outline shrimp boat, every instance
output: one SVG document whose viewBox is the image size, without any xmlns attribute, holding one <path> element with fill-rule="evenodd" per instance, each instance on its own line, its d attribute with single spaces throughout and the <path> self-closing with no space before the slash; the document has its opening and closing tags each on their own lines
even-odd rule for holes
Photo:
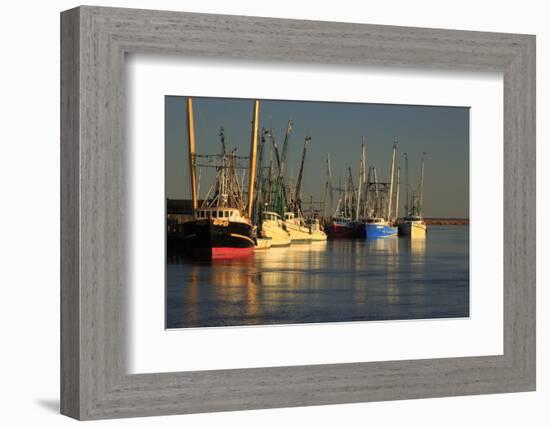
<svg viewBox="0 0 550 427">
<path fill-rule="evenodd" d="M 311 231 L 309 227 L 302 216 L 300 191 L 303 175 L 305 158 L 308 146 L 311 139 L 306 133 L 304 142 L 299 175 L 295 186 L 285 184 L 285 167 L 290 135 L 293 123 L 289 119 L 281 152 L 279 151 L 272 131 L 267 132 L 270 136 L 275 154 L 276 164 L 276 177 L 274 181 L 271 176 L 271 166 L 268 180 L 270 189 L 264 192 L 265 206 L 269 208 L 269 214 L 272 219 L 276 211 L 283 217 L 282 228 L 288 233 L 291 243 L 311 243 Z"/>
<path fill-rule="evenodd" d="M 313 218 L 307 221 L 307 223 L 310 229 L 311 235 L 311 242 L 326 241 L 327 239 L 327 235 L 322 228 L 318 218 Z"/>
<path fill-rule="evenodd" d="M 285 212 L 285 220 L 284 222 L 286 230 L 289 232 L 292 243 L 310 243 L 312 239 L 311 233 L 310 229 L 301 216 L 296 216 L 294 212 Z"/>
<path fill-rule="evenodd" d="M 310 231 L 300 215 L 295 215 L 295 204 L 289 205 L 289 200 L 292 196 L 290 187 L 285 184 L 285 171 L 286 155 L 293 123 L 289 120 L 287 126 L 281 152 L 275 141 L 275 137 L 272 129 L 262 129 L 258 179 L 259 186 L 256 196 L 256 214 L 259 223 L 259 227 L 265 235 L 272 238 L 271 246 L 286 246 L 292 243 L 311 241 Z M 270 159 L 268 168 L 263 166 L 263 154 L 265 143 L 269 136 L 273 150 L 270 155 L 274 152 L 276 164 Z M 304 154 L 310 139 L 307 135 L 304 147 Z M 302 171 L 303 169 L 303 158 L 302 160 Z"/>
<path fill-rule="evenodd" d="M 364 223 L 364 235 L 367 239 L 371 239 L 394 236 L 398 234 L 398 228 L 394 226 L 388 221 L 383 218 L 367 218 Z"/>
<path fill-rule="evenodd" d="M 400 236 L 406 236 L 412 238 L 425 238 L 427 230 L 426 224 L 423 220 L 422 215 L 423 187 L 424 183 L 424 163 L 425 153 L 422 154 L 420 181 L 418 189 L 409 194 L 408 179 L 408 160 L 406 152 L 405 154 L 406 176 L 406 205 L 405 207 L 406 215 L 398 227 Z"/>
<path fill-rule="evenodd" d="M 248 198 L 248 206 L 244 207 L 243 196 L 236 173 L 237 165 L 237 157 L 235 151 L 226 154 L 222 128 L 222 155 L 214 155 L 209 157 L 219 160 L 215 165 L 216 171 L 216 180 L 199 208 L 198 201 L 195 169 L 197 164 L 197 158 L 206 157 L 196 155 L 192 98 L 188 98 L 187 102 L 190 172 L 194 219 L 183 224 L 183 230 L 184 248 L 189 255 L 196 257 L 214 259 L 222 259 L 248 256 L 252 254 L 256 246 L 257 239 L 255 228 L 251 221 L 252 197 Z M 253 110 L 252 135 L 250 162 L 250 171 L 248 195 L 254 194 L 254 173 L 258 128 L 259 108 L 259 101 L 255 101 Z"/>
<path fill-rule="evenodd" d="M 268 211 L 264 211 L 261 229 L 265 236 L 271 239 L 270 247 L 280 247 L 289 246 L 291 243 L 291 237 L 289 233 L 285 228 L 280 216 L 275 212 Z"/>
<path fill-rule="evenodd" d="M 331 222 L 328 228 L 328 232 L 331 237 L 336 238 L 350 238 L 355 236 L 356 232 L 356 228 L 351 218 L 343 215 L 339 215 L 333 217 Z"/>
<path fill-rule="evenodd" d="M 397 148 L 397 142 L 394 142 L 392 152 L 389 183 L 381 183 L 377 181 L 376 167 L 369 168 L 366 189 L 364 209 L 366 213 L 365 217 L 361 220 L 360 236 L 367 239 L 375 239 L 395 236 L 399 233 L 396 224 L 399 201 L 399 170 L 395 164 Z M 394 187 L 394 179 L 397 172 L 397 185 Z M 362 164 L 364 164 L 362 153 Z"/>
<path fill-rule="evenodd" d="M 409 216 L 404 218 L 402 223 L 399 224 L 398 229 L 399 235 L 406 236 L 413 238 L 422 238 L 426 236 L 427 228 L 426 224 L 421 217 L 417 216 Z"/>
<path fill-rule="evenodd" d="M 257 180 L 259 185 L 256 194 L 255 208 L 256 206 L 255 216 L 258 222 L 257 226 L 261 234 L 271 239 L 270 247 L 283 247 L 291 245 L 291 237 L 281 216 L 284 211 L 285 202 L 284 193 L 284 183 L 281 171 L 281 162 L 274 139 L 273 131 L 262 128 L 261 135 L 261 142 L 259 154 L 259 163 Z M 277 177 L 274 180 L 272 160 L 267 168 L 263 164 L 263 154 L 265 150 L 266 141 L 267 137 L 271 138 L 271 143 L 276 151 L 278 163 Z M 287 128 L 285 140 L 285 146 L 288 142 L 288 137 L 291 131 L 291 121 L 289 121 Z"/>
<path fill-rule="evenodd" d="M 357 224 L 354 220 L 354 213 L 357 208 L 357 201 L 356 194 L 351 173 L 351 169 L 349 169 L 349 177 L 343 188 L 339 186 L 340 195 L 336 209 L 331 222 L 328 227 L 328 232 L 332 238 L 350 238 L 357 237 Z"/>
</svg>

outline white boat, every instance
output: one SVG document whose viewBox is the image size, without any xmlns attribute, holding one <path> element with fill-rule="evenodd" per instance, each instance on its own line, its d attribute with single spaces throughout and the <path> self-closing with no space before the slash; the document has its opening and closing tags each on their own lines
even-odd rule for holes
<svg viewBox="0 0 550 427">
<path fill-rule="evenodd" d="M 423 190 L 424 182 L 424 158 L 426 153 L 423 153 L 421 163 L 420 183 L 419 184 L 418 190 L 409 193 L 408 182 L 408 158 L 405 152 L 406 176 L 406 201 L 405 210 L 407 214 L 399 225 L 399 235 L 409 237 L 413 239 L 426 237 L 427 227 L 422 217 Z"/>
<path fill-rule="evenodd" d="M 271 247 L 278 247 L 287 246 L 291 244 L 291 238 L 289 233 L 285 229 L 285 225 L 278 214 L 270 211 L 263 212 L 262 225 L 262 231 L 266 237 L 271 238 Z"/>
<path fill-rule="evenodd" d="M 314 241 L 326 241 L 327 239 L 327 235 L 322 228 L 318 219 L 316 217 L 315 219 L 311 219 L 307 222 L 310 228 L 311 234 L 311 240 Z"/>
<path fill-rule="evenodd" d="M 415 216 L 411 217 L 404 217 L 403 222 L 398 225 L 399 235 L 403 236 L 407 236 L 413 238 L 421 238 L 426 236 L 426 232 L 427 228 L 426 224 L 421 217 Z"/>
<path fill-rule="evenodd" d="M 292 212 L 285 212 L 285 219 L 284 223 L 287 231 L 289 232 L 292 243 L 310 243 L 312 239 L 311 236 L 311 232 L 310 228 L 306 225 L 302 217 L 298 217 Z"/>
</svg>

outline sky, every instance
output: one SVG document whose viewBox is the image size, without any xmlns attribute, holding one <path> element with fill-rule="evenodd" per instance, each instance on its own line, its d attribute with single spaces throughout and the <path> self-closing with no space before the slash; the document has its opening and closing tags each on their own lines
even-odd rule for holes
<svg viewBox="0 0 550 427">
<path fill-rule="evenodd" d="M 287 154 L 286 176 L 297 178 L 306 132 L 311 138 L 306 157 L 302 187 L 302 200 L 322 202 L 326 179 L 326 157 L 330 153 L 333 187 L 338 187 L 339 177 L 345 182 L 350 166 L 356 183 L 358 179 L 361 139 L 366 138 L 366 165 L 376 167 L 379 181 L 388 178 L 393 141 L 397 139 L 397 161 L 401 169 L 400 216 L 404 214 L 405 194 L 404 176 L 405 172 L 404 152 L 409 158 L 409 181 L 411 190 L 418 186 L 422 153 L 426 151 L 423 216 L 469 218 L 469 107 L 426 106 L 302 101 L 260 100 L 260 127 L 272 128 L 280 150 L 289 118 L 294 122 Z M 252 110 L 254 99 L 209 98 L 193 97 L 196 149 L 197 154 L 217 154 L 221 153 L 220 126 L 224 127 L 228 151 L 237 148 L 237 155 L 248 156 L 250 149 Z M 165 109 L 166 197 L 170 199 L 190 199 L 186 96 L 165 96 Z M 199 198 L 203 197 L 215 178 L 212 168 L 201 168 L 201 182 Z M 335 204 L 339 193 L 334 191 Z"/>
</svg>

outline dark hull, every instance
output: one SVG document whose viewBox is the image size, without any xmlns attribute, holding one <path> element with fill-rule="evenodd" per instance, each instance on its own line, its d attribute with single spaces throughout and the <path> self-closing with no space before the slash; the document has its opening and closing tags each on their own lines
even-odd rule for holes
<svg viewBox="0 0 550 427">
<path fill-rule="evenodd" d="M 190 221 L 183 224 L 182 248 L 186 254 L 194 257 L 214 259 L 222 259 L 248 256 L 252 254 L 255 246 L 252 225 L 240 222 L 233 222 L 225 220 L 210 220 L 206 219 Z"/>
<path fill-rule="evenodd" d="M 347 225 L 343 225 L 334 223 L 331 223 L 328 228 L 327 231 L 330 237 L 335 238 L 352 238 L 356 237 L 357 233 L 357 229 L 355 228 L 351 222 Z"/>
</svg>

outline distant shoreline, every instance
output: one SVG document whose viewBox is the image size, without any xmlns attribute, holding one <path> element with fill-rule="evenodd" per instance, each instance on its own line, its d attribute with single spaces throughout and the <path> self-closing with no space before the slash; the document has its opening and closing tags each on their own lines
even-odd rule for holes
<svg viewBox="0 0 550 427">
<path fill-rule="evenodd" d="M 436 225 L 434 226 L 441 225 L 469 225 L 469 219 L 467 218 L 425 218 L 423 219 L 427 225 Z"/>
</svg>

